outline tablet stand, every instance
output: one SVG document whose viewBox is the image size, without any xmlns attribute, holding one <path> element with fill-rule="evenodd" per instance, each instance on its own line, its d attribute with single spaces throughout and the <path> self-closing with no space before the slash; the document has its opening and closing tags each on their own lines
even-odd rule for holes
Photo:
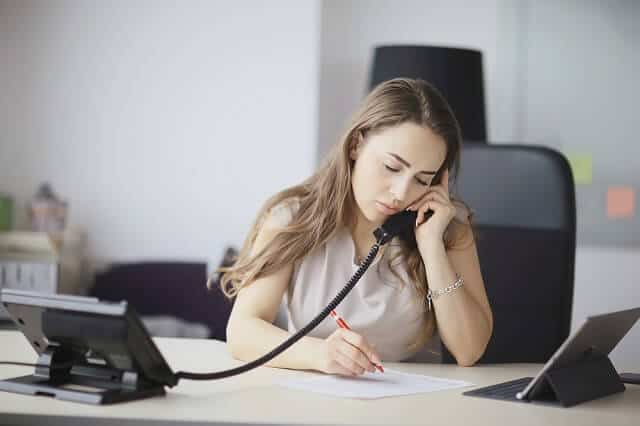
<svg viewBox="0 0 640 426">
<path fill-rule="evenodd" d="M 532 379 L 530 377 L 518 379 L 469 391 L 462 393 L 465 395 L 512 401 L 559 405 L 570 407 L 580 403 L 625 391 L 625 387 L 610 360 L 607 356 L 590 351 L 580 360 L 561 366 L 551 368 L 543 375 L 538 383 L 533 387 L 524 400 L 517 399 L 516 394 L 524 389 Z"/>
<path fill-rule="evenodd" d="M 625 387 L 610 360 L 606 355 L 599 354 L 592 352 L 583 359 L 564 366 L 553 368 L 545 373 L 542 380 L 550 387 L 557 402 L 566 407 L 572 406 L 580 403 L 625 391 Z M 530 399 L 536 400 L 535 387 L 530 394 Z"/>
</svg>

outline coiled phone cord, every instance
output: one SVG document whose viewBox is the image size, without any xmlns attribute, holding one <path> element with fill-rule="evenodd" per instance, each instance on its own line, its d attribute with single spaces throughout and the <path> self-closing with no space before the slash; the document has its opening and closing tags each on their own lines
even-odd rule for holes
<svg viewBox="0 0 640 426">
<path fill-rule="evenodd" d="M 377 254 L 381 245 L 387 242 L 389 238 L 378 238 L 378 241 L 373 245 L 364 261 L 348 282 L 332 301 L 325 307 L 326 308 L 304 327 L 268 353 L 250 362 L 238 367 L 213 373 L 197 373 L 180 371 L 175 374 L 176 379 L 203 380 L 212 380 L 230 377 L 236 375 L 246 372 L 264 364 L 280 354 L 306 335 L 317 326 L 334 310 L 353 288 L 368 268 Z"/>
</svg>

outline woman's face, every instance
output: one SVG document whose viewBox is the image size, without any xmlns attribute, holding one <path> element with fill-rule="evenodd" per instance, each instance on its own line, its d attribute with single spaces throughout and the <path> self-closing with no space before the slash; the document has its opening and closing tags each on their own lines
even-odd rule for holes
<svg viewBox="0 0 640 426">
<path fill-rule="evenodd" d="M 351 151 L 351 159 L 355 161 L 352 172 L 352 190 L 361 215 L 367 220 L 376 224 L 381 223 L 389 216 L 407 207 L 427 191 L 436 173 L 446 158 L 446 145 L 443 139 L 428 128 L 409 122 L 369 133 L 359 141 L 357 148 Z"/>
</svg>

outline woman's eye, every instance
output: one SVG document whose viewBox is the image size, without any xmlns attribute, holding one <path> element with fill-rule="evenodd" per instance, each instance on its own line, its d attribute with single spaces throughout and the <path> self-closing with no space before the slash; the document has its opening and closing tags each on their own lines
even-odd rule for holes
<svg viewBox="0 0 640 426">
<path fill-rule="evenodd" d="M 392 172 L 397 172 L 400 170 L 389 166 L 385 164 L 384 167 L 388 170 Z M 430 184 L 430 182 L 425 182 L 419 179 L 416 179 L 416 180 L 420 185 L 425 186 L 429 186 Z"/>
</svg>

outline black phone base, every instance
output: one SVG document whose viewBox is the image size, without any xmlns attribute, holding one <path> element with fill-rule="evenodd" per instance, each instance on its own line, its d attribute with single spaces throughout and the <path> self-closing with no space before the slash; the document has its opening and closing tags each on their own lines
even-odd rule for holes
<svg viewBox="0 0 640 426">
<path fill-rule="evenodd" d="M 166 393 L 163 385 L 152 383 L 142 379 L 134 371 L 126 371 L 89 365 L 85 363 L 74 363 L 71 358 L 57 353 L 55 348 L 48 347 L 39 357 L 35 374 L 18 377 L 0 381 L 0 390 L 21 394 L 52 397 L 58 399 L 91 404 L 109 404 L 146 398 L 162 395 Z"/>
<path fill-rule="evenodd" d="M 608 357 L 603 355 L 592 354 L 583 359 L 564 366 L 553 368 L 545 373 L 538 384 L 530 391 L 526 398 L 521 400 L 516 398 L 516 394 L 521 391 L 527 386 L 531 379 L 525 378 L 465 392 L 462 395 L 514 401 L 548 404 L 569 407 L 588 401 L 621 392 L 625 391 L 625 387 Z"/>
</svg>

